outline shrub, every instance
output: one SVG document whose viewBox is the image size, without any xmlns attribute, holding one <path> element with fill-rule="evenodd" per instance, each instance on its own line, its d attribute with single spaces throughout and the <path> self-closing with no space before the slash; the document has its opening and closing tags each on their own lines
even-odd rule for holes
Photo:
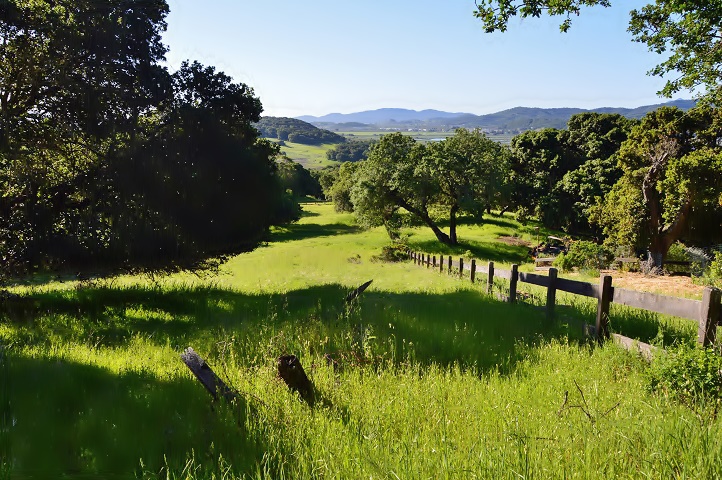
<svg viewBox="0 0 722 480">
<path fill-rule="evenodd" d="M 650 391 L 660 393 L 676 399 L 691 407 L 702 405 L 712 401 L 716 403 L 722 398 L 722 357 L 712 349 L 705 349 L 683 344 L 669 349 L 663 354 L 656 357 L 649 369 L 649 385 Z"/>
<path fill-rule="evenodd" d="M 380 255 L 373 256 L 371 261 L 395 262 L 404 261 L 408 259 L 408 246 L 404 244 L 400 243 L 393 243 L 393 244 L 382 247 L 382 251 Z"/>
<path fill-rule="evenodd" d="M 608 268 L 614 257 L 614 253 L 608 247 L 587 241 L 578 241 L 571 244 L 566 254 L 560 254 L 555 260 L 553 264 L 555 267 L 563 271 L 571 271 L 574 267 L 589 270 L 596 270 Z"/>
</svg>

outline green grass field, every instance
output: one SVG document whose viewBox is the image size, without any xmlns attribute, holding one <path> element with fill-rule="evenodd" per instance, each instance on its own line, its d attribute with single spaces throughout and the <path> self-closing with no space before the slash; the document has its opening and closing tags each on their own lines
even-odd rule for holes
<svg viewBox="0 0 722 480">
<path fill-rule="evenodd" d="M 454 132 L 439 132 L 401 131 L 402 134 L 410 136 L 419 141 L 424 142 L 434 140 L 443 139 L 454 135 Z M 390 131 L 383 131 L 341 131 L 335 132 L 348 138 L 360 140 L 377 140 L 383 135 L 390 133 Z M 509 134 L 488 134 L 489 138 L 503 144 L 510 145 L 511 139 L 514 135 Z"/>
<path fill-rule="evenodd" d="M 335 144 L 308 145 L 290 142 L 284 142 L 284 146 L 281 146 L 281 151 L 291 159 L 302 165 L 308 169 L 319 169 L 328 166 L 337 165 L 338 162 L 328 160 L 325 153 L 336 146 Z"/>
<path fill-rule="evenodd" d="M 162 278 L 120 277 L 81 282 L 54 282 L 13 288 L 21 297 L 4 301 L 0 325 L 0 344 L 5 345 L 0 375 L 0 478 L 289 478 L 389 479 L 440 478 L 600 478 L 719 478 L 722 474 L 721 421 L 649 391 L 646 362 L 610 344 L 598 348 L 581 337 L 581 324 L 594 318 L 594 303 L 567 298 L 555 323 L 533 304 L 509 305 L 483 293 L 483 287 L 407 263 L 381 263 L 372 259 L 388 241 L 381 229 L 361 231 L 348 214 L 336 214 L 328 204 L 307 204 L 300 223 L 275 230 L 271 243 L 231 259 L 217 275 L 180 274 Z M 533 235 L 505 216 L 482 226 L 462 225 L 458 233 L 464 244 L 450 254 L 471 254 L 504 265 L 525 260 L 525 249 L 495 242 L 497 235 Z M 179 359 L 180 352 L 192 345 L 244 398 L 234 407 L 216 405 Z M 660 329 L 657 316 L 613 309 L 612 327 L 639 338 L 688 338 L 696 333 L 691 322 L 669 321 Z M 297 355 L 323 398 L 311 409 L 275 377 L 275 359 L 286 352 Z M 428 230 L 406 230 L 413 249 L 442 252 Z M 346 293 L 371 278 L 374 282 L 353 307 L 345 306 Z M 325 353 L 338 360 L 338 370 L 325 362 Z"/>
</svg>

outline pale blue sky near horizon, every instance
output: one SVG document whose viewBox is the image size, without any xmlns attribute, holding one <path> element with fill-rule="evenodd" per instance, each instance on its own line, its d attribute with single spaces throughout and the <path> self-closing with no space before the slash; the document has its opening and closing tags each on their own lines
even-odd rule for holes
<svg viewBox="0 0 722 480">
<path fill-rule="evenodd" d="M 474 0 L 356 0 L 308 0 L 300 3 L 287 0 L 169 0 L 168 29 L 163 38 L 170 49 L 166 59 L 173 70 L 186 58 L 211 66 L 252 87 L 263 103 L 265 115 L 280 116 L 321 115 L 338 112 L 347 113 L 380 108 L 430 109 L 485 114 L 517 106 L 538 107 L 634 107 L 668 101 L 656 95 L 664 80 L 645 74 L 663 58 L 647 50 L 646 45 L 634 42 L 627 30 L 630 10 L 649 2 L 639 0 L 613 1 L 612 8 L 588 8 L 575 18 L 569 33 L 560 33 L 558 27 L 563 18 L 513 19 L 506 33 L 485 34 L 480 21 L 473 16 Z M 692 98 L 691 92 L 681 92 L 674 98 Z"/>
</svg>

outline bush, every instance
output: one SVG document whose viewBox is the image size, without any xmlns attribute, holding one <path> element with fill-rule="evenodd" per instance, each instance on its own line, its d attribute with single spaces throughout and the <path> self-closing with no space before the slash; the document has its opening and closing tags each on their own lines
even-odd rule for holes
<svg viewBox="0 0 722 480">
<path fill-rule="evenodd" d="M 707 404 L 711 401 L 717 403 L 722 397 L 722 358 L 712 349 L 705 349 L 683 344 L 669 349 L 663 354 L 656 357 L 649 369 L 649 385 L 650 391 L 660 393 L 673 398 L 691 407 Z"/>
<path fill-rule="evenodd" d="M 555 267 L 563 271 L 571 271 L 574 267 L 587 270 L 598 270 L 608 268 L 614 258 L 614 254 L 610 248 L 587 241 L 578 241 L 571 244 L 567 253 L 558 255 L 553 264 Z"/>
<path fill-rule="evenodd" d="M 372 261 L 393 262 L 398 262 L 407 260 L 409 257 L 408 252 L 409 250 L 407 245 L 400 243 L 393 243 L 393 244 L 382 247 L 382 254 L 372 257 Z"/>
</svg>

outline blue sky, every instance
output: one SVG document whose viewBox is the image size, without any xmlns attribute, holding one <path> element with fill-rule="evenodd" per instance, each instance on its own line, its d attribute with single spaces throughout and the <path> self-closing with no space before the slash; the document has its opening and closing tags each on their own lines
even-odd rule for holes
<svg viewBox="0 0 722 480">
<path fill-rule="evenodd" d="M 633 42 L 627 28 L 629 10 L 648 2 L 636 0 L 613 1 L 614 7 L 588 9 L 575 19 L 570 32 L 563 34 L 558 31 L 559 18 L 513 19 L 506 33 L 484 34 L 481 22 L 473 17 L 474 0 L 204 0 L 169 0 L 171 11 L 164 40 L 169 47 L 168 64 L 174 70 L 185 58 L 213 65 L 238 81 L 252 86 L 264 105 L 264 115 L 286 116 L 319 115 L 335 112 L 345 113 L 387 107 L 439 110 L 485 114 L 517 106 L 594 108 L 603 106 L 630 107 L 663 102 L 655 93 L 664 85 L 662 79 L 646 76 L 646 72 L 660 61 L 660 56 L 647 51 L 646 45 Z M 678 96 L 692 98 L 687 91 Z"/>
</svg>

